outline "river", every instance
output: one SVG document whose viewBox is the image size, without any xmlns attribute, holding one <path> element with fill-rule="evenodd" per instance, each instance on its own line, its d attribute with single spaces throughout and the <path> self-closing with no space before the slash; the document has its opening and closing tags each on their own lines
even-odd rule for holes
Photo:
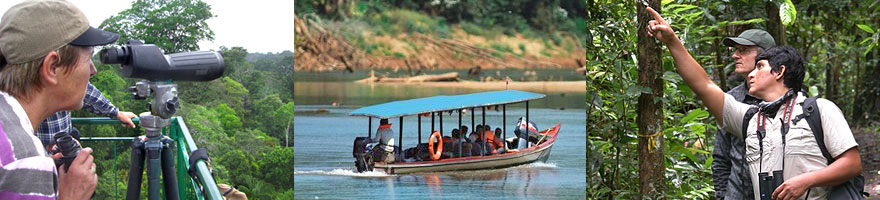
<svg viewBox="0 0 880 200">
<path fill-rule="evenodd" d="M 348 80 L 334 81 L 311 81 L 295 82 L 294 90 L 295 110 L 293 143 L 295 148 L 294 171 L 294 194 L 296 199 L 541 199 L 585 199 L 586 180 L 586 140 L 586 111 L 584 107 L 585 94 L 575 93 L 546 93 L 548 97 L 530 102 L 529 115 L 541 130 L 559 123 L 563 124 L 548 161 L 501 169 L 400 175 L 390 175 L 379 172 L 355 173 L 352 153 L 352 144 L 355 137 L 366 136 L 368 122 L 367 118 L 347 116 L 351 111 L 360 107 L 384 102 L 437 95 L 453 95 L 479 91 L 471 89 L 449 88 L 424 88 L 405 86 L 377 86 L 353 83 Z M 404 117 L 403 147 L 413 147 L 417 142 L 416 117 Z M 525 115 L 523 103 L 507 106 L 507 116 L 508 138 L 512 133 L 512 127 L 518 117 Z M 487 110 L 486 123 L 498 128 L 502 121 L 502 111 Z M 446 113 L 444 117 L 444 128 L 455 127 L 458 122 L 458 114 L 450 115 Z M 431 122 L 430 117 L 422 117 L 422 141 L 426 141 Z M 470 113 L 463 115 L 462 123 L 471 126 Z M 393 129 L 397 132 L 397 119 L 392 119 Z M 481 121 L 480 113 L 477 109 L 476 121 Z M 379 120 L 373 120 L 375 129 Z"/>
</svg>

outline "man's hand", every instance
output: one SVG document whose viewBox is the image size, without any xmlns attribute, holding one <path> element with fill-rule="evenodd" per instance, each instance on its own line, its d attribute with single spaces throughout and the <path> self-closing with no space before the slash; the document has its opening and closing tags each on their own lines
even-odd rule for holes
<svg viewBox="0 0 880 200">
<path fill-rule="evenodd" d="M 91 154 L 93 150 L 90 148 L 83 148 L 77 156 L 71 163 L 69 170 L 64 170 L 65 166 L 63 164 L 58 170 L 59 174 L 58 183 L 59 181 L 58 199 L 66 200 L 73 199 L 90 199 L 95 190 L 97 182 L 96 167 Z M 59 157 L 60 153 L 53 156 L 54 157 Z"/>
<path fill-rule="evenodd" d="M 778 187 L 775 190 L 772 195 L 773 199 L 782 200 L 797 199 L 802 196 L 811 185 L 809 178 L 811 173 L 805 173 L 794 177 L 786 181 Z"/>
<path fill-rule="evenodd" d="M 135 127 L 135 125 L 132 121 L 131 119 L 137 117 L 137 115 L 131 112 L 127 112 L 119 111 L 117 114 L 117 119 L 123 122 L 123 126 L 126 127 Z"/>
<path fill-rule="evenodd" d="M 654 20 L 649 21 L 647 28 L 646 26 L 649 35 L 656 38 L 662 42 L 667 44 L 673 41 L 678 38 L 677 37 L 670 25 L 664 20 L 660 14 L 650 7 L 647 7 L 646 10 L 653 16 Z"/>
<path fill-rule="evenodd" d="M 649 21 L 647 28 L 648 34 L 663 42 L 667 47 L 674 60 L 674 63 L 684 81 L 697 95 L 708 109 L 711 115 L 715 117 L 717 124 L 723 124 L 723 115 L 722 111 L 724 103 L 724 92 L 716 85 L 711 81 L 701 65 L 693 58 L 676 35 L 668 23 L 656 11 L 649 7 L 645 9 L 653 16 L 654 20 Z M 732 133 L 740 137 L 743 135 L 738 133 Z"/>
</svg>

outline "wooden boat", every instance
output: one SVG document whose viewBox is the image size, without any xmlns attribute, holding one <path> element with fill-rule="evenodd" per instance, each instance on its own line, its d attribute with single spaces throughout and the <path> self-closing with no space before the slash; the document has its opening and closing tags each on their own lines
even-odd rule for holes
<svg viewBox="0 0 880 200">
<path fill-rule="evenodd" d="M 445 95 L 423 98 L 391 102 L 358 109 L 349 114 L 355 116 L 366 116 L 370 118 L 370 125 L 368 129 L 368 137 L 359 137 L 355 140 L 353 155 L 356 159 L 356 167 L 359 172 L 373 170 L 383 171 L 389 174 L 397 174 L 486 169 L 501 168 L 531 163 L 538 161 L 545 162 L 548 158 L 561 126 L 558 122 L 554 127 L 540 131 L 535 131 L 533 125 L 529 123 L 528 101 L 542 98 L 547 95 L 515 90 L 502 90 L 459 95 L 445 96 Z M 434 129 L 435 112 L 439 116 L 441 124 L 439 133 L 443 133 L 442 127 L 443 115 L 438 113 L 458 112 L 459 127 L 461 127 L 461 121 L 462 111 L 471 109 L 471 128 L 475 121 L 475 109 L 481 109 L 483 113 L 483 124 L 485 124 L 485 108 L 501 105 L 503 112 L 502 124 L 507 124 L 506 115 L 506 104 L 526 102 L 526 117 L 515 126 L 524 130 L 531 128 L 532 130 L 528 139 L 530 146 L 520 149 L 514 149 L 508 146 L 513 141 L 517 141 L 518 136 L 507 138 L 507 126 L 502 125 L 505 140 L 504 147 L 508 152 L 488 155 L 460 156 L 444 157 L 439 159 L 421 160 L 402 160 L 402 141 L 398 139 L 398 144 L 395 148 L 394 153 L 397 161 L 389 163 L 373 160 L 371 150 L 364 148 L 366 141 L 370 141 L 372 126 L 372 118 L 386 119 L 398 117 L 399 121 L 398 138 L 402 138 L 403 122 L 403 116 L 415 115 L 419 118 L 418 133 L 421 141 L 421 117 L 431 114 L 432 122 L 431 129 Z"/>
</svg>

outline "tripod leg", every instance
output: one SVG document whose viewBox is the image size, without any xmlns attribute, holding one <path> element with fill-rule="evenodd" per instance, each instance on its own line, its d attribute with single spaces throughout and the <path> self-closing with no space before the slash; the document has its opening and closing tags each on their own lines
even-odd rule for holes
<svg viewBox="0 0 880 200">
<path fill-rule="evenodd" d="M 170 147 L 173 143 L 173 140 L 172 140 L 166 136 L 162 140 L 164 144 L 162 150 L 162 165 L 163 183 L 164 183 L 166 199 L 169 200 L 178 200 L 179 198 L 177 177 L 176 176 L 175 163 L 172 150 Z"/>
<path fill-rule="evenodd" d="M 148 139 L 146 144 L 147 162 L 148 191 L 148 199 L 153 200 L 157 200 L 161 198 L 159 189 L 160 185 L 159 179 L 161 171 L 161 158 L 160 160 L 161 152 L 161 142 L 157 141 L 153 139 Z"/>
<path fill-rule="evenodd" d="M 130 166 L 129 171 L 128 184 L 126 192 L 126 200 L 136 200 L 141 198 L 139 196 L 140 192 L 140 188 L 142 181 L 142 176 L 144 168 L 144 144 L 141 137 L 133 139 L 131 154 L 130 159 Z"/>
</svg>

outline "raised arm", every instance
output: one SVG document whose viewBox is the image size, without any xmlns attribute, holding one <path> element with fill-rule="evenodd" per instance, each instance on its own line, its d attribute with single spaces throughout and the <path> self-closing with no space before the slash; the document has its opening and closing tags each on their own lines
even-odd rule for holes
<svg viewBox="0 0 880 200">
<path fill-rule="evenodd" d="M 648 7 L 646 12 L 650 12 L 654 19 L 650 21 L 647 27 L 648 34 L 665 43 L 673 57 L 675 65 L 686 84 L 694 91 L 715 118 L 718 123 L 722 123 L 724 99 L 724 92 L 710 80 L 707 74 L 700 64 L 691 56 L 674 32 L 670 25 L 652 8 Z"/>
</svg>

